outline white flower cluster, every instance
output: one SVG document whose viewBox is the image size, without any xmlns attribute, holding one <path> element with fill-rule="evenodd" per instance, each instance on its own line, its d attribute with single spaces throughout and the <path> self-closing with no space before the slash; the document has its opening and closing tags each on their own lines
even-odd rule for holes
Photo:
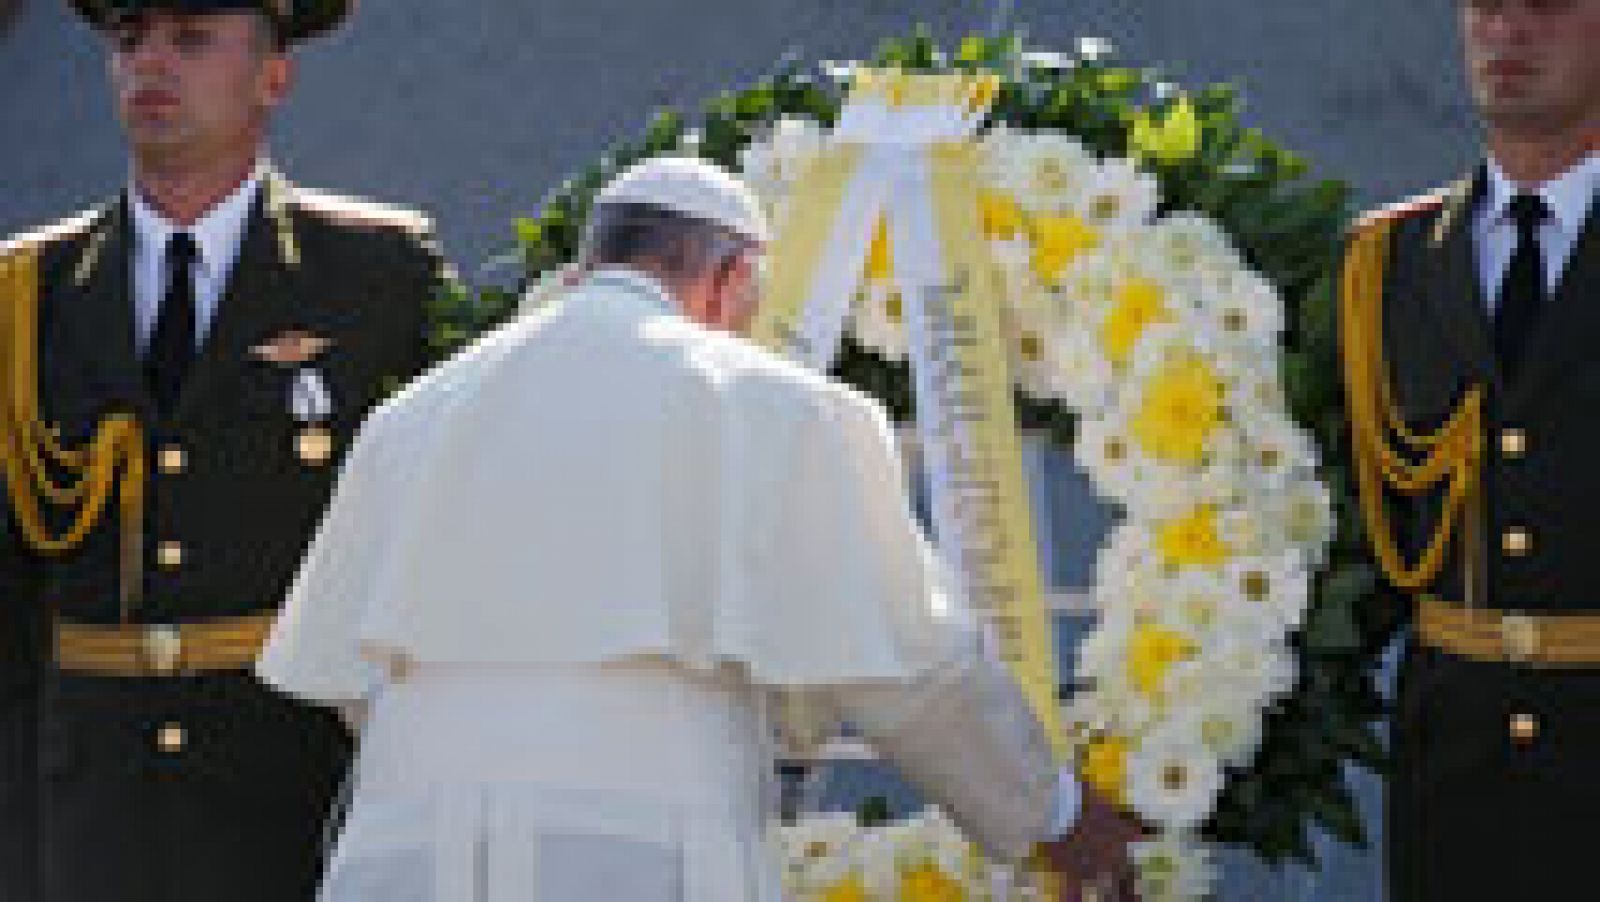
<svg viewBox="0 0 1600 902">
<path fill-rule="evenodd" d="M 898 900 L 951 902 L 955 900 L 1025 902 L 1044 898 L 1039 888 L 1005 868 L 988 864 L 942 811 L 931 806 L 913 817 L 872 828 L 861 828 L 853 815 L 845 813 L 815 813 L 775 828 L 774 840 L 782 866 L 784 897 L 802 902 L 829 900 Z"/>
<path fill-rule="evenodd" d="M 1288 636 L 1301 625 L 1334 526 L 1330 494 L 1316 476 L 1319 462 L 1314 439 L 1290 418 L 1280 377 L 1284 305 L 1276 287 L 1252 269 L 1217 223 L 1193 213 L 1159 214 L 1159 183 L 1128 159 L 1101 159 L 1069 135 L 996 128 L 981 137 L 983 229 L 1003 278 L 1003 313 L 1018 387 L 1028 396 L 1065 403 L 1078 417 L 1075 458 L 1102 496 L 1120 507 L 1125 517 L 1099 554 L 1093 590 L 1103 617 L 1081 650 L 1077 676 L 1092 688 L 1068 703 L 1066 718 L 1087 740 L 1085 775 L 1161 831 L 1141 857 L 1147 898 L 1199 898 L 1211 873 L 1194 832 L 1213 812 L 1228 767 L 1248 766 L 1259 746 L 1264 708 L 1292 689 L 1297 671 Z M 825 133 L 814 123 L 788 119 L 745 155 L 746 172 L 768 203 L 781 208 L 798 172 L 825 144 Z M 875 247 L 851 326 L 857 340 L 893 360 L 905 355 L 904 312 L 882 260 L 893 248 Z"/>
</svg>

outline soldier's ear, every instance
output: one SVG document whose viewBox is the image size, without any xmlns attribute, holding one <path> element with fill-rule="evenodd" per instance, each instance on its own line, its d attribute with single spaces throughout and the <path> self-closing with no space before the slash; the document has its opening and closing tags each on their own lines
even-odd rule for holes
<svg viewBox="0 0 1600 902">
<path fill-rule="evenodd" d="M 294 59 L 290 54 L 280 52 L 268 56 L 264 61 L 258 84 L 259 95 L 258 100 L 267 109 L 275 109 L 284 102 L 293 86 L 295 71 Z"/>
</svg>

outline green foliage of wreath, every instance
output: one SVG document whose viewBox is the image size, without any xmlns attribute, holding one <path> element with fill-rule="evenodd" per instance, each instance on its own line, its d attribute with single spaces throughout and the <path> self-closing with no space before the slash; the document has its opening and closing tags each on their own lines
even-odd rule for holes
<svg viewBox="0 0 1600 902">
<path fill-rule="evenodd" d="M 1317 435 L 1325 463 L 1321 476 L 1333 491 L 1338 528 L 1327 567 L 1317 578 L 1306 624 L 1294 640 L 1302 669 L 1296 689 L 1266 712 L 1265 738 L 1251 768 L 1234 770 L 1206 833 L 1212 840 L 1251 849 L 1269 863 L 1297 860 L 1313 866 L 1312 824 L 1347 843 L 1367 843 L 1347 782 L 1351 764 L 1382 771 L 1387 756 L 1376 731 L 1386 710 L 1375 680 L 1379 660 L 1400 620 L 1400 603 L 1387 596 L 1367 551 L 1352 480 L 1337 348 L 1335 279 L 1350 209 L 1344 183 L 1311 178 L 1307 162 L 1241 122 L 1239 97 L 1232 85 L 1215 84 L 1186 92 L 1202 125 L 1198 152 L 1179 161 L 1144 160 L 1160 181 L 1164 212 L 1196 210 L 1221 224 L 1254 267 L 1280 288 L 1289 312 L 1283 376 L 1294 417 Z M 513 287 L 456 288 L 439 298 L 433 309 L 433 350 L 441 358 L 511 314 L 521 288 L 543 273 L 572 261 L 593 196 L 612 175 L 646 155 L 689 151 L 734 168 L 741 148 L 783 116 L 808 116 L 831 126 L 845 94 L 840 77 L 799 64 L 789 64 L 753 87 L 717 95 L 693 118 L 669 109 L 658 113 L 639 138 L 619 144 L 546 197 L 535 214 L 515 222 L 521 277 Z M 1005 79 L 990 120 L 1022 129 L 1049 129 L 1071 134 L 1102 155 L 1129 156 L 1132 125 L 1141 112 L 1161 121 L 1178 96 L 1157 70 L 1134 67 L 1094 51 L 1093 41 L 1073 57 L 1025 52 L 1019 38 L 969 37 L 950 53 L 922 31 L 881 45 L 871 64 L 929 72 L 983 68 Z M 878 398 L 902 421 L 912 416 L 908 371 L 847 341 L 835 374 Z M 1065 406 L 1018 397 L 1021 423 L 1069 447 L 1075 423 Z"/>
</svg>

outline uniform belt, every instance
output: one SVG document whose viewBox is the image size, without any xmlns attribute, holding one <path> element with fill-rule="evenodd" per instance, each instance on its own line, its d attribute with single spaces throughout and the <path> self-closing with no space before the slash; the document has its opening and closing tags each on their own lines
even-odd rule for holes
<svg viewBox="0 0 1600 902">
<path fill-rule="evenodd" d="M 1417 614 L 1418 636 L 1423 645 L 1471 660 L 1555 667 L 1600 667 L 1600 613 L 1540 614 L 1465 607 L 1428 596 L 1420 598 Z"/>
<path fill-rule="evenodd" d="M 266 642 L 277 614 L 270 612 L 169 624 L 124 624 L 106 625 L 58 622 L 55 629 L 55 661 L 61 671 L 112 676 L 148 677 L 185 675 L 251 669 Z"/>
</svg>

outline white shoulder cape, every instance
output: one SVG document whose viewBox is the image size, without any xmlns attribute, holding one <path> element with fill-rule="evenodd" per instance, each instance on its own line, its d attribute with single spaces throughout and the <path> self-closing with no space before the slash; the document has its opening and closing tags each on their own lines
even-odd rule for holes
<svg viewBox="0 0 1600 902">
<path fill-rule="evenodd" d="M 416 382 L 373 413 L 351 451 L 341 482 L 257 669 L 263 678 L 291 693 L 327 702 L 364 697 L 385 677 L 376 661 L 397 653 L 423 663 L 594 663 L 635 656 L 667 656 L 694 668 L 741 662 L 758 683 L 788 687 L 910 677 L 947 656 L 969 617 L 942 591 L 936 562 L 909 510 L 890 426 L 881 410 L 867 398 L 731 337 L 704 330 L 674 314 L 654 283 L 619 272 L 601 273 L 544 310 L 521 317 Z"/>
</svg>

